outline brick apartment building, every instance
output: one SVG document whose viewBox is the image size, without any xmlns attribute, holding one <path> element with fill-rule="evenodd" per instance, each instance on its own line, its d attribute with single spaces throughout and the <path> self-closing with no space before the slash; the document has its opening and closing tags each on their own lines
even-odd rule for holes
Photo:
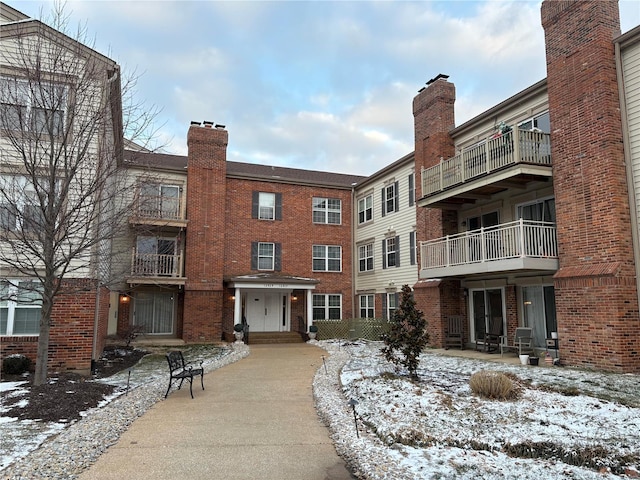
<svg viewBox="0 0 640 480">
<path fill-rule="evenodd" d="M 192 124 L 187 133 L 188 156 L 124 152 L 134 205 L 129 235 L 121 241 L 132 249 L 114 259 L 124 272 L 120 284 L 113 287 L 110 300 L 108 334 L 121 333 L 138 324 L 149 337 L 178 339 L 191 343 L 231 340 L 234 324 L 248 322 L 251 331 L 300 336 L 315 319 L 389 315 L 396 292 L 404 282 L 413 284 L 416 300 L 426 316 L 432 346 L 441 347 L 449 315 L 463 315 L 465 343 L 478 346 L 493 322 L 500 322 L 502 335 L 512 335 L 517 326 L 532 326 L 538 351 L 548 349 L 565 364 L 628 372 L 640 372 L 640 326 L 638 282 L 640 267 L 640 99 L 632 94 L 640 89 L 640 27 L 621 36 L 616 1 L 543 1 L 541 11 L 546 43 L 548 77 L 457 127 L 454 119 L 455 85 L 444 75 L 435 76 L 414 98 L 415 151 L 369 177 L 225 161 L 228 130 L 210 122 Z M 151 169 L 157 174 L 151 180 L 145 173 Z M 554 331 L 559 340 L 548 343 Z"/>
</svg>

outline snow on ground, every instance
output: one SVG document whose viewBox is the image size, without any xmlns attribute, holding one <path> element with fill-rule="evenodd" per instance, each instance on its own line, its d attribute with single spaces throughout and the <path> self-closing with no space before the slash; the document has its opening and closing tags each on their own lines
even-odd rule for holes
<svg viewBox="0 0 640 480">
<path fill-rule="evenodd" d="M 71 426 L 79 424 L 83 419 L 70 422 L 46 422 L 38 420 L 22 420 L 4 415 L 10 409 L 0 404 L 0 472 L 15 462 L 19 461 L 41 446 L 47 440 Z M 94 380 L 100 382 L 111 384 L 118 388 L 95 408 L 82 412 L 80 417 L 89 417 L 102 408 L 114 406 L 114 400 L 126 397 L 129 392 L 144 387 L 158 386 L 159 395 L 164 395 L 168 376 L 165 356 L 161 354 L 151 354 L 145 356 L 133 367 L 106 378 Z M 236 360 L 248 354 L 248 349 L 244 353 L 242 348 L 235 345 L 233 349 L 202 345 L 203 346 L 189 346 L 183 351 L 186 362 L 202 362 L 206 373 L 229 363 L 233 356 Z M 0 389 L 14 395 L 25 389 L 21 387 L 28 382 L 0 382 Z"/>
<path fill-rule="evenodd" d="M 421 357 L 418 382 L 411 382 L 380 355 L 381 342 L 313 342 L 328 352 L 314 379 L 314 396 L 318 413 L 328 426 L 337 451 L 352 467 L 359 478 L 392 480 L 419 479 L 588 479 L 608 480 L 640 476 L 640 376 L 604 373 L 560 367 L 534 367 L 497 363 L 484 360 L 446 356 L 428 350 Z M 468 385 L 470 376 L 479 370 L 494 370 L 514 374 L 526 384 L 518 401 L 485 400 L 472 394 Z M 49 437 L 70 425 L 18 422 L 0 417 L 3 447 L 7 436 L 19 439 L 12 460 L 25 456 Z M 125 371 L 106 380 L 121 387 L 120 393 L 155 383 L 158 397 L 162 397 L 166 376 L 164 358 L 146 358 L 129 373 Z M 571 457 L 594 458 L 593 468 L 572 465 Z M 205 371 L 224 365 L 224 359 L 209 358 Z M 356 399 L 357 437 L 353 410 L 348 404 L 349 399 Z M 117 408 L 117 402 L 109 402 L 105 409 Z M 17 425 L 15 432 L 4 428 L 11 424 Z M 536 455 L 543 450 L 542 458 L 523 458 Z M 9 386 L 3 383 L 1 387 L 20 388 L 19 384 Z M 508 449 L 518 455 L 507 455 Z M 24 461 L 35 461 L 32 455 Z"/>
<path fill-rule="evenodd" d="M 432 479 L 436 478 L 603 479 L 640 475 L 640 377 L 636 375 L 620 375 L 559 367 L 513 365 L 425 352 L 421 357 L 418 382 L 412 382 L 381 356 L 379 342 L 358 342 L 341 346 L 333 342 L 320 342 L 332 354 L 327 361 L 327 373 L 319 369 L 314 384 L 314 393 L 319 411 L 331 429 L 338 450 L 353 464 L 360 464 L 360 478 L 399 478 Z M 481 370 L 494 370 L 514 374 L 525 382 L 520 398 L 512 401 L 486 400 L 472 394 L 469 384 L 470 375 Z M 347 404 L 348 399 L 355 399 L 360 438 L 356 436 L 353 412 Z M 330 397 L 333 388 L 340 388 L 342 396 Z M 330 383 L 330 375 L 339 375 L 339 382 Z M 397 476 L 387 470 L 384 465 L 393 465 Z M 591 468 L 582 467 L 583 459 L 591 461 Z"/>
</svg>

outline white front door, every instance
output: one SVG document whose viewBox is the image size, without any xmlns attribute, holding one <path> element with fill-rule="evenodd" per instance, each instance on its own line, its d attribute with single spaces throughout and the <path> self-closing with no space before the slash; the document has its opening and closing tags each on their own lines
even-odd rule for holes
<svg viewBox="0 0 640 480">
<path fill-rule="evenodd" d="M 284 314 L 283 305 L 283 295 L 280 293 L 268 293 L 256 291 L 247 293 L 246 306 L 246 317 L 251 331 L 256 332 L 277 332 L 283 330 L 282 319 Z"/>
</svg>

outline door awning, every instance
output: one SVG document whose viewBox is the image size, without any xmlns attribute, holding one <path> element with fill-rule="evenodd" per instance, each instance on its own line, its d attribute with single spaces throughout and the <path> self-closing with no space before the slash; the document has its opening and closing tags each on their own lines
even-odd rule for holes
<svg viewBox="0 0 640 480">
<path fill-rule="evenodd" d="M 276 275 L 267 273 L 238 276 L 225 279 L 227 286 L 231 288 L 271 289 L 280 289 L 285 290 L 300 289 L 313 290 L 320 281 L 317 279 L 301 277 Z"/>
</svg>

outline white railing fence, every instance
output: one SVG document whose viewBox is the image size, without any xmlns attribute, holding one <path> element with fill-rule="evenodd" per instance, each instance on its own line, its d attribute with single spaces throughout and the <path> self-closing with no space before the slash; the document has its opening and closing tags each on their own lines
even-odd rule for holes
<svg viewBox="0 0 640 480">
<path fill-rule="evenodd" d="M 522 257 L 545 258 L 558 258 L 556 235 L 556 228 L 555 223 L 524 220 L 520 220 L 496 226 L 461 233 L 424 242 L 420 242 L 421 264 L 422 269 L 436 268 Z"/>
<path fill-rule="evenodd" d="M 183 219 L 182 208 L 182 201 L 180 197 L 155 195 L 155 196 L 138 194 L 136 201 L 136 212 L 139 218 L 178 220 Z"/>
<path fill-rule="evenodd" d="M 134 249 L 132 264 L 132 275 L 137 276 L 157 276 L 182 277 L 182 266 L 181 255 L 151 254 L 137 254 Z"/>
<path fill-rule="evenodd" d="M 439 164 L 421 171 L 422 184 L 422 195 L 424 196 L 438 192 L 450 187 L 510 165 L 518 163 L 529 163 L 543 165 L 551 165 L 551 156 L 550 135 L 545 133 L 515 129 L 506 133 L 495 135 L 478 144 L 465 149 L 454 157 L 444 160 Z"/>
</svg>

